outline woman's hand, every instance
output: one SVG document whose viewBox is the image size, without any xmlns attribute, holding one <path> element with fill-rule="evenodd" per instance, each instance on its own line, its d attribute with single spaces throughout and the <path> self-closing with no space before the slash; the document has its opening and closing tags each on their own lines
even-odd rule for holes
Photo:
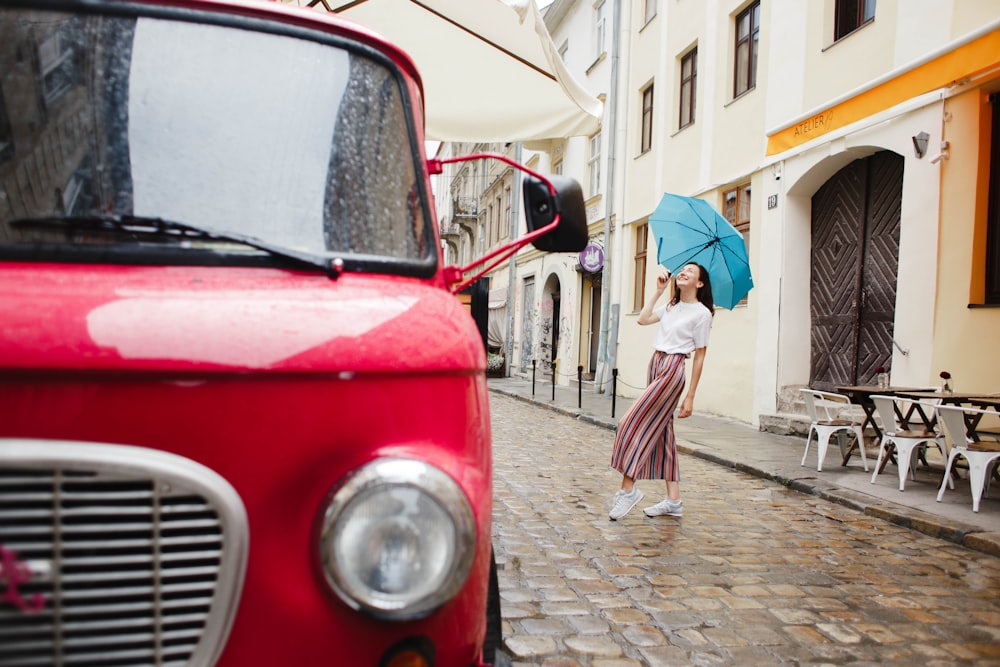
<svg viewBox="0 0 1000 667">
<path fill-rule="evenodd" d="M 643 307 L 637 319 L 638 325 L 649 325 L 658 323 L 661 319 L 653 313 L 654 307 L 656 303 L 662 296 L 665 291 L 671 276 L 670 271 L 666 270 L 657 275 L 655 291 L 645 301 Z"/>
<path fill-rule="evenodd" d="M 679 418 L 688 418 L 693 412 L 693 397 L 689 394 L 682 400 L 676 416 Z"/>
</svg>

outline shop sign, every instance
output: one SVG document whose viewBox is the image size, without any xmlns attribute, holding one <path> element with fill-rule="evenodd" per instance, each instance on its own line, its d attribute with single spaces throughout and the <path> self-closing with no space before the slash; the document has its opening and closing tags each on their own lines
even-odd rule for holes
<svg viewBox="0 0 1000 667">
<path fill-rule="evenodd" d="M 595 273 L 601 270 L 604 264 L 604 253 L 602 248 L 595 244 L 588 244 L 584 250 L 579 255 L 579 261 L 581 266 L 587 271 L 591 273 Z"/>
</svg>

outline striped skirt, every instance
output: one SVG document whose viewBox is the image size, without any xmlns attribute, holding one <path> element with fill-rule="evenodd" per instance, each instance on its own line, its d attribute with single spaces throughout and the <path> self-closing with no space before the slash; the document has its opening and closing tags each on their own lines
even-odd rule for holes
<svg viewBox="0 0 1000 667">
<path fill-rule="evenodd" d="M 670 481 L 680 481 L 674 430 L 674 414 L 685 385 L 685 354 L 666 354 L 656 350 L 650 360 L 647 373 L 647 388 L 620 421 L 612 454 L 611 467 L 633 479 L 662 479 Z"/>
</svg>

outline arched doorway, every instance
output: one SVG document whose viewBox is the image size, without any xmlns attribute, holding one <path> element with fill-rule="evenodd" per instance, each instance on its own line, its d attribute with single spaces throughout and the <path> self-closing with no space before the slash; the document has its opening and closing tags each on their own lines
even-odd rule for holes
<svg viewBox="0 0 1000 667">
<path fill-rule="evenodd" d="M 602 300 L 602 289 L 603 271 L 598 271 L 594 273 L 582 272 L 581 277 L 581 298 L 579 319 L 580 327 L 580 346 L 579 355 L 580 363 L 583 367 L 584 379 L 593 380 L 596 374 L 599 357 L 599 341 Z"/>
<path fill-rule="evenodd" d="M 869 384 L 874 382 L 878 366 L 888 366 L 891 359 L 895 310 L 904 158 L 888 150 L 851 162 L 831 178 L 812 197 L 812 234 L 810 295 L 811 339 L 810 386 L 828 390 L 840 385 Z"/>
<path fill-rule="evenodd" d="M 546 281 L 542 292 L 539 313 L 540 317 L 539 326 L 539 338 L 540 358 L 548 366 L 547 370 L 551 368 L 551 362 L 558 358 L 560 329 L 560 313 L 561 287 L 559 278 L 553 273 Z"/>
</svg>

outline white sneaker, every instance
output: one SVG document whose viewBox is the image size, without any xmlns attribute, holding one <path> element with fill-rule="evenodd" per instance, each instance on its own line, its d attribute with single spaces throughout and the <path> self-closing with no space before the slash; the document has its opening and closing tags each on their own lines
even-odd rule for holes
<svg viewBox="0 0 1000 667">
<path fill-rule="evenodd" d="M 682 516 L 683 510 L 681 500 L 673 500 L 666 498 L 660 502 L 644 509 L 644 513 L 649 517 L 662 516 Z"/>
<path fill-rule="evenodd" d="M 643 494 L 639 489 L 634 487 L 632 491 L 627 493 L 620 490 L 615 494 L 613 506 L 609 514 L 610 520 L 616 520 L 622 517 L 637 505 L 643 499 Z"/>
</svg>

